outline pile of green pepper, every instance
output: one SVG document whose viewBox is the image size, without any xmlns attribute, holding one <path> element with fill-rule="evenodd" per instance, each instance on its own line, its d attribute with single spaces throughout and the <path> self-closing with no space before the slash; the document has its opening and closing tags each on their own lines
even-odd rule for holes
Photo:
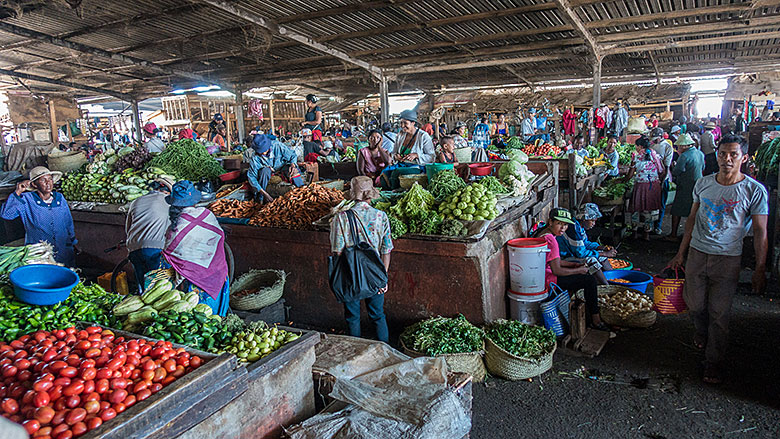
<svg viewBox="0 0 780 439">
<path fill-rule="evenodd" d="M 87 286 L 80 283 L 72 291 L 70 296 L 63 302 L 50 306 L 37 306 L 27 304 L 17 301 L 13 293 L 13 287 L 8 284 L 0 285 L 0 340 L 5 341 L 13 340 L 25 334 L 41 330 L 48 331 L 70 327 L 81 321 L 89 322 L 111 327 L 121 329 L 121 322 L 113 316 L 110 310 L 117 303 L 122 300 L 122 296 L 107 292 L 97 285 Z"/>
<path fill-rule="evenodd" d="M 167 311 L 161 313 L 148 323 L 142 334 L 150 337 L 186 345 L 205 351 L 213 351 L 225 345 L 233 336 L 232 332 L 223 325 L 220 318 L 199 312 L 185 312 Z"/>
</svg>

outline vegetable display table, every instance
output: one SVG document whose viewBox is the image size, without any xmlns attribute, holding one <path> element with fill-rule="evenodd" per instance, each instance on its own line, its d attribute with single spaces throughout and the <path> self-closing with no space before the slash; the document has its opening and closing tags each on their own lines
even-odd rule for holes
<svg viewBox="0 0 780 439">
<path fill-rule="evenodd" d="M 533 221 L 546 218 L 550 208 L 557 206 L 557 166 L 553 163 L 543 165 L 550 171 L 533 186 L 528 200 L 495 218 L 482 238 L 415 237 L 395 239 L 389 276 L 390 280 L 384 308 L 390 324 L 395 327 L 404 327 L 426 317 L 437 315 L 453 316 L 461 313 L 473 323 L 478 324 L 507 316 L 505 296 L 508 286 L 508 256 L 504 245 L 510 239 L 524 236 Z M 329 233 L 325 231 L 305 231 L 223 224 L 227 240 L 234 254 L 236 274 L 254 269 L 281 269 L 288 273 L 284 297 L 290 309 L 290 317 L 293 321 L 326 329 L 344 326 L 343 310 L 330 291 L 328 280 Z M 82 253 L 77 265 L 110 271 L 126 255 L 122 252 L 104 253 L 106 246 L 124 239 L 124 215 L 73 211 L 76 233 Z"/>
</svg>

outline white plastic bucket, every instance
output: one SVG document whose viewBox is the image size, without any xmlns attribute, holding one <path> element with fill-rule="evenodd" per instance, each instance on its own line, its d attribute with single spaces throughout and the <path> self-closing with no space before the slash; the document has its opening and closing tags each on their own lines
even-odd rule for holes
<svg viewBox="0 0 780 439">
<path fill-rule="evenodd" d="M 545 277 L 546 253 L 550 251 L 544 239 L 540 238 L 518 238 L 507 241 L 507 247 L 509 254 L 510 290 L 517 295 L 535 295 L 545 291 Z"/>
<path fill-rule="evenodd" d="M 520 296 L 508 292 L 507 297 L 509 302 L 510 314 L 510 318 L 529 325 L 541 325 L 542 320 L 541 316 L 540 303 L 539 301 L 530 302 L 522 300 Z"/>
</svg>

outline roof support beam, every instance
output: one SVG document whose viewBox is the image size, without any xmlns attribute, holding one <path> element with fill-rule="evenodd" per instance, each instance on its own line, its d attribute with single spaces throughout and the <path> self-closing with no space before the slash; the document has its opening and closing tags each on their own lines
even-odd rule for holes
<svg viewBox="0 0 780 439">
<path fill-rule="evenodd" d="M 17 35 L 38 40 L 46 43 L 76 51 L 106 58 L 129 64 L 134 64 L 170 75 L 177 76 L 203 83 L 213 83 L 213 80 L 195 74 L 157 65 L 143 59 L 113 53 L 97 48 L 79 43 L 69 41 L 32 30 L 20 27 L 4 21 L 0 21 L 0 30 Z"/>
<path fill-rule="evenodd" d="M 358 2 L 354 4 L 315 11 L 283 17 L 278 19 L 276 23 L 283 24 L 329 17 L 357 11 L 373 10 L 381 8 L 385 8 L 412 2 L 417 0 L 380 0 L 376 1 Z"/>
<path fill-rule="evenodd" d="M 586 27 L 582 20 L 578 16 L 571 5 L 570 0 L 553 0 L 561 14 L 564 21 L 569 23 L 573 26 L 574 30 L 579 36 L 585 40 L 585 44 L 589 48 L 591 53 L 594 58 L 600 58 L 603 52 L 593 36 Z"/>
<path fill-rule="evenodd" d="M 242 19 L 267 29 L 274 34 L 293 40 L 322 52 L 369 71 L 374 77 L 379 78 L 382 76 L 382 69 L 362 60 L 355 58 L 344 52 L 315 41 L 307 36 L 298 33 L 293 30 L 280 25 L 273 21 L 252 12 L 243 7 L 221 0 L 203 0 L 207 3 L 215 7 Z"/>
<path fill-rule="evenodd" d="M 559 55 L 550 55 L 532 56 L 502 59 L 498 59 L 475 62 L 458 63 L 450 64 L 433 64 L 411 65 L 393 69 L 387 70 L 387 74 L 395 76 L 400 75 L 443 71 L 456 70 L 516 64 L 527 63 L 534 63 L 547 61 L 551 61 L 569 58 L 570 56 L 563 54 Z"/>
<path fill-rule="evenodd" d="M 698 36 L 707 33 L 722 33 L 740 31 L 754 31 L 763 29 L 765 27 L 776 27 L 780 22 L 780 16 L 770 16 L 751 19 L 746 24 L 744 20 L 731 20 L 701 24 L 677 26 L 662 27 L 646 30 L 620 32 L 616 32 L 596 37 L 598 43 L 615 43 L 612 45 L 625 45 L 649 39 L 669 38 L 690 35 Z"/>
<path fill-rule="evenodd" d="M 749 3 L 736 3 L 718 6 L 706 7 L 702 7 L 649 14 L 644 14 L 633 16 L 609 19 L 589 21 L 584 24 L 589 29 L 621 26 L 631 24 L 648 23 L 650 22 L 700 16 L 721 14 L 724 13 L 738 13 L 750 10 Z"/>
<path fill-rule="evenodd" d="M 617 54 L 664 50 L 672 48 L 701 47 L 702 46 L 747 41 L 756 41 L 770 39 L 780 38 L 780 31 L 765 32 L 749 34 L 725 36 L 688 40 L 676 41 L 663 43 L 636 45 L 638 46 L 619 47 L 611 48 L 606 51 L 607 54 Z"/>
<path fill-rule="evenodd" d="M 653 55 L 652 51 L 647 53 L 651 62 L 653 66 L 655 73 L 656 81 L 657 85 L 661 85 L 661 80 L 659 68 L 657 63 Z"/>
<path fill-rule="evenodd" d="M 107 89 L 94 87 L 82 84 L 48 78 L 30 74 L 3 69 L 0 69 L 0 75 L 5 75 L 18 78 L 61 86 L 104 94 L 115 97 L 122 100 L 129 101 L 134 100 L 133 96 Z"/>
</svg>

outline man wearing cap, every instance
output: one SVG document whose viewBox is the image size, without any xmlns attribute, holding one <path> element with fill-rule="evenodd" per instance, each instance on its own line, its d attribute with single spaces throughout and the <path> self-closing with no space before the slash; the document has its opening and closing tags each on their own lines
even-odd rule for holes
<svg viewBox="0 0 780 439">
<path fill-rule="evenodd" d="M 670 212 L 672 216 L 671 233 L 663 240 L 677 242 L 677 231 L 682 217 L 687 217 L 691 209 L 693 202 L 693 191 L 696 181 L 701 178 L 704 165 L 705 158 L 703 153 L 694 147 L 695 142 L 688 133 L 680 136 L 675 145 L 678 150 L 679 156 L 671 172 L 677 187 L 674 201 L 671 207 Z"/>
<path fill-rule="evenodd" d="M 665 173 L 660 176 L 662 187 L 662 203 L 659 212 L 659 216 L 657 220 L 654 224 L 654 231 L 657 235 L 661 233 L 661 228 L 665 211 L 671 179 L 670 169 L 674 154 L 674 148 L 670 141 L 664 138 L 664 132 L 662 128 L 657 127 L 650 130 L 650 139 L 652 148 L 659 156 L 664 167 Z"/>
<path fill-rule="evenodd" d="M 158 129 L 154 123 L 150 122 L 144 125 L 143 130 L 148 140 L 143 144 L 150 153 L 159 153 L 164 151 L 165 147 L 165 143 L 160 139 L 157 136 Z"/>
<path fill-rule="evenodd" d="M 321 108 L 317 105 L 318 99 L 314 94 L 308 94 L 306 97 L 306 108 L 307 110 L 304 116 L 304 122 L 301 122 L 302 128 L 307 128 L 312 131 L 313 140 L 318 141 L 322 141 L 322 127 L 323 113 Z"/>
<path fill-rule="evenodd" d="M 709 175 L 717 172 L 718 168 L 716 153 L 716 148 L 714 132 L 716 125 L 715 123 L 710 121 L 705 124 L 704 128 L 705 132 L 701 136 L 700 145 L 700 149 L 704 156 L 704 168 L 703 175 Z"/>
<path fill-rule="evenodd" d="M 297 187 L 303 186 L 303 181 L 297 167 L 297 156 L 294 151 L 279 141 L 272 140 L 266 135 L 259 134 L 254 136 L 252 147 L 255 153 L 251 158 L 247 178 L 258 199 L 269 202 L 274 199 L 266 192 L 267 185 L 273 173 L 279 173 L 291 183 Z"/>
<path fill-rule="evenodd" d="M 603 217 L 597 205 L 593 203 L 586 203 L 579 218 L 573 220 L 573 224 L 569 226 L 564 234 L 556 238 L 559 244 L 561 257 L 566 260 L 570 259 L 584 261 L 591 269 L 599 284 L 608 285 L 607 281 L 601 269 L 612 269 L 607 259 L 616 255 L 616 251 L 589 240 L 586 231 L 594 227 L 597 219 Z"/>
<path fill-rule="evenodd" d="M 353 177 L 346 198 L 357 203 L 349 210 L 353 212 L 358 225 L 357 232 L 360 240 L 367 243 L 379 253 L 386 271 L 390 269 L 390 254 L 393 249 L 390 224 L 387 214 L 370 206 L 369 202 L 379 196 L 378 190 L 374 188 L 372 179 L 365 176 Z M 383 308 L 384 300 L 384 295 L 387 291 L 387 285 L 365 301 L 369 317 L 375 328 L 377 339 L 384 342 L 389 342 L 389 333 Z M 349 219 L 346 212 L 341 212 L 331 219 L 330 233 L 331 251 L 335 254 L 339 254 L 347 247 L 357 245 L 352 240 Z M 360 314 L 360 301 L 344 302 L 345 317 L 347 321 L 349 335 L 356 337 L 361 337 Z"/>
<path fill-rule="evenodd" d="M 15 192 L 10 195 L 0 213 L 3 219 L 12 220 L 21 217 L 25 230 L 25 244 L 33 244 L 44 240 L 54 247 L 54 260 L 68 267 L 75 267 L 75 245 L 77 241 L 75 237 L 74 225 L 69 207 L 63 195 L 53 191 L 54 185 L 62 177 L 62 173 L 57 171 L 51 171 L 45 167 L 39 166 L 32 169 L 29 175 L 30 179 L 17 183 Z"/>
<path fill-rule="evenodd" d="M 169 206 L 165 199 L 170 193 L 174 182 L 166 178 L 158 178 L 152 184 L 152 191 L 132 201 L 127 212 L 126 225 L 126 246 L 129 253 L 129 260 L 133 265 L 138 286 L 142 289 L 144 282 L 144 275 L 150 271 L 160 268 L 160 263 L 163 249 L 165 245 L 165 234 L 170 225 L 169 212 Z"/>
<path fill-rule="evenodd" d="M 218 134 L 218 129 L 217 129 L 219 125 L 224 125 L 224 121 L 223 117 L 220 113 L 216 113 L 213 117 L 212 121 L 210 121 L 209 126 L 208 133 L 207 137 L 208 141 L 213 141 L 214 137 Z"/>
</svg>

